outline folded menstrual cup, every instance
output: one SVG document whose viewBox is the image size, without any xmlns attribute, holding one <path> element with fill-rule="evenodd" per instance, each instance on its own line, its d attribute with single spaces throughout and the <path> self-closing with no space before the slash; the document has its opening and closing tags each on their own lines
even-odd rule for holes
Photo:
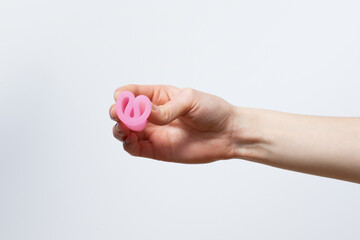
<svg viewBox="0 0 360 240">
<path fill-rule="evenodd" d="M 116 111 L 119 118 L 128 128 L 134 131 L 142 131 L 145 127 L 147 122 L 147 118 L 148 118 L 151 112 L 151 102 L 148 97 L 144 95 L 140 95 L 135 98 L 134 94 L 129 91 L 122 91 L 118 97 L 116 103 Z"/>
</svg>

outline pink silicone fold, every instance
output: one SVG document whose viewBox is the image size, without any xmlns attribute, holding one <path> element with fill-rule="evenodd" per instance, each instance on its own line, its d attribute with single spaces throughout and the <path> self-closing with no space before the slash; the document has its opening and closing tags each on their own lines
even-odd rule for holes
<svg viewBox="0 0 360 240">
<path fill-rule="evenodd" d="M 116 111 L 119 118 L 128 128 L 134 131 L 142 131 L 145 127 L 147 122 L 147 118 L 148 118 L 151 112 L 151 102 L 148 97 L 144 95 L 140 95 L 135 98 L 134 94 L 129 91 L 121 92 L 117 99 L 116 104 Z"/>
</svg>

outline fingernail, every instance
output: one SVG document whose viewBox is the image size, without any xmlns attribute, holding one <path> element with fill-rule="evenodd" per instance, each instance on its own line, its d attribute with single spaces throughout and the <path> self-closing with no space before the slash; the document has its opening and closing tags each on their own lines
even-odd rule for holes
<svg viewBox="0 0 360 240">
<path fill-rule="evenodd" d="M 130 142 L 130 137 L 127 137 L 125 140 L 125 144 L 129 144 Z"/>
<path fill-rule="evenodd" d="M 117 123 L 115 128 L 118 132 L 122 132 L 121 131 L 119 123 Z"/>
</svg>

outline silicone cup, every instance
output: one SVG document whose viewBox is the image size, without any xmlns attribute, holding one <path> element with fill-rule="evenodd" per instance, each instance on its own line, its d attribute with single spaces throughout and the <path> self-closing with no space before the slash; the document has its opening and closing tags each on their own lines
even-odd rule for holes
<svg viewBox="0 0 360 240">
<path fill-rule="evenodd" d="M 151 102 L 148 97 L 144 95 L 140 95 L 135 98 L 134 94 L 129 91 L 122 91 L 118 97 L 116 103 L 116 111 L 119 118 L 128 128 L 134 131 L 142 131 L 145 127 L 147 122 L 147 118 L 148 118 L 151 112 Z"/>
</svg>

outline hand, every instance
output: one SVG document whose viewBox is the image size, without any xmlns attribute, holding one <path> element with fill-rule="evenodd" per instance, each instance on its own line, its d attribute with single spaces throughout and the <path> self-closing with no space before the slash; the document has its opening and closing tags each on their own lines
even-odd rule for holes
<svg viewBox="0 0 360 240">
<path fill-rule="evenodd" d="M 114 136 L 119 140 L 124 142 L 123 146 L 126 151 L 132 155 L 172 162 L 187 163 L 206 163 L 222 159 L 228 159 L 232 157 L 234 150 L 231 142 L 232 128 L 234 121 L 235 107 L 221 98 L 188 88 L 180 89 L 172 86 L 156 85 L 127 85 L 117 89 L 114 95 L 115 101 L 121 92 L 127 90 L 132 92 L 135 96 L 140 95 L 146 95 L 152 101 L 152 111 L 149 117 L 147 125 L 143 132 L 135 132 L 129 129 L 118 119 L 114 103 L 110 109 L 110 117 L 117 122 L 113 129 Z"/>
</svg>

